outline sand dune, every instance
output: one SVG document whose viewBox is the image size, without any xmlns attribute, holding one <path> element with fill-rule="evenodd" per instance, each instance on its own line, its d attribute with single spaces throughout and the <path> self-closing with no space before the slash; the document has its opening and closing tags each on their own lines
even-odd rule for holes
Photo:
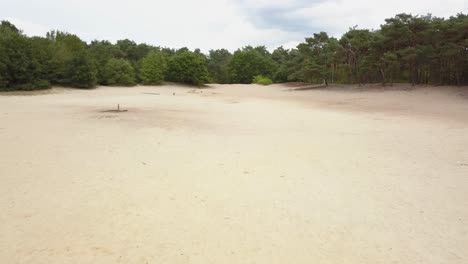
<svg viewBox="0 0 468 264">
<path fill-rule="evenodd" d="M 214 85 L 202 90 L 174 85 L 160 87 L 100 88 L 93 90 L 53 89 L 45 92 L 0 94 L 0 263 L 323 263 L 468 263 L 468 100 L 463 90 L 451 87 L 423 88 L 339 87 L 296 91 L 290 86 Z M 120 113 L 107 112 L 118 105 L 129 111 Z"/>
</svg>

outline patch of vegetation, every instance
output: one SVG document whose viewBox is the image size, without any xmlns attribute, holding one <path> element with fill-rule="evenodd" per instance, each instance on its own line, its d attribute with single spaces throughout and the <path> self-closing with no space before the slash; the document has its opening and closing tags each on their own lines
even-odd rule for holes
<svg viewBox="0 0 468 264">
<path fill-rule="evenodd" d="M 252 83 L 255 84 L 264 85 L 266 85 L 264 86 L 273 84 L 273 82 L 270 78 L 260 75 L 256 76 L 255 76 Z"/>
<path fill-rule="evenodd" d="M 271 77 L 275 72 L 277 67 L 272 59 L 270 54 L 265 46 L 253 47 L 248 46 L 244 48 L 239 50 L 234 53 L 232 58 L 229 64 L 229 72 L 232 83 L 242 83 L 247 84 L 251 83 L 254 76 L 261 75 Z"/>
<path fill-rule="evenodd" d="M 119 59 L 111 58 L 106 64 L 103 72 L 103 76 L 104 80 L 107 85 L 122 86 L 132 86 L 136 85 L 135 71 L 131 64 L 127 60 L 123 59 Z"/>
<path fill-rule="evenodd" d="M 330 36 L 325 32 L 320 32 L 308 37 L 294 49 L 277 48 L 272 53 L 263 46 L 254 47 L 246 46 L 232 53 L 225 49 L 211 50 L 207 56 L 197 49 L 192 51 L 187 48 L 176 49 L 156 47 L 146 44 L 139 44 L 127 39 L 119 40 L 114 44 L 108 41 L 94 41 L 88 44 L 77 36 L 66 32 L 54 31 L 47 33 L 45 37 L 28 37 L 12 23 L 5 21 L 0 22 L 0 91 L 44 89 L 54 85 L 82 88 L 91 88 L 97 85 L 121 85 L 130 86 L 139 83 L 150 85 L 170 81 L 196 85 L 201 85 L 211 81 L 219 83 L 251 83 L 254 78 L 261 76 L 255 83 L 284 82 L 303 82 L 327 85 L 331 83 L 350 84 L 382 83 L 382 85 L 404 82 L 414 84 L 455 85 L 468 85 L 468 32 L 468 15 L 462 13 L 446 18 L 434 17 L 430 15 L 418 16 L 403 13 L 387 19 L 377 30 L 362 29 L 355 27 L 351 28 L 338 39 Z"/>
<path fill-rule="evenodd" d="M 208 71 L 206 65 L 206 58 L 202 54 L 198 54 L 194 52 L 187 51 L 183 51 L 173 56 L 169 62 L 167 78 L 170 81 L 188 84 L 195 85 L 201 85 L 209 81 Z"/>
<path fill-rule="evenodd" d="M 166 59 L 163 53 L 155 51 L 153 51 L 140 61 L 139 66 L 139 78 L 142 84 L 147 85 L 161 84 L 164 80 L 167 70 L 167 64 Z"/>
</svg>

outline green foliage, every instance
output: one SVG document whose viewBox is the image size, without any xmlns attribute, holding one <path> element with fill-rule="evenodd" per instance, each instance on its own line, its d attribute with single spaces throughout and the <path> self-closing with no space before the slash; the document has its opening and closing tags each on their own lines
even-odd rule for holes
<svg viewBox="0 0 468 264">
<path fill-rule="evenodd" d="M 123 58 L 124 56 L 123 52 L 120 50 L 119 46 L 113 44 L 108 41 L 93 41 L 89 46 L 89 50 L 92 57 L 95 59 L 97 68 L 97 75 L 98 83 L 102 85 L 106 85 L 106 81 L 104 77 L 104 69 L 108 61 L 113 58 Z"/>
<path fill-rule="evenodd" d="M 269 53 L 264 46 L 254 48 L 249 46 L 235 52 L 229 64 L 229 73 L 231 77 L 231 81 L 234 83 L 243 83 L 247 84 L 251 83 L 253 78 L 258 75 L 263 75 L 271 78 L 274 74 L 276 70 L 276 66 Z"/>
<path fill-rule="evenodd" d="M 169 60 L 167 78 L 170 81 L 189 84 L 196 85 L 201 85 L 208 82 L 208 72 L 206 64 L 206 59 L 203 55 L 197 54 L 193 52 L 187 51 L 180 51 Z"/>
<path fill-rule="evenodd" d="M 282 46 L 274 50 L 271 56 L 273 60 L 277 66 L 277 68 L 273 76 L 273 80 L 276 82 L 281 83 L 287 82 L 289 80 L 288 78 L 291 72 L 291 65 L 290 67 L 292 55 L 291 57 L 290 52 L 291 51 L 284 49 Z"/>
<path fill-rule="evenodd" d="M 217 50 L 210 50 L 208 58 L 207 65 L 208 70 L 213 82 L 218 83 L 225 84 L 230 82 L 229 68 L 228 67 L 230 62 L 232 58 L 232 54 L 228 50 L 224 49 Z"/>
<path fill-rule="evenodd" d="M 255 76 L 252 82 L 254 84 L 265 85 L 269 85 L 273 84 L 273 82 L 270 78 L 260 75 L 256 76 Z"/>
<path fill-rule="evenodd" d="M 34 89 L 40 90 L 47 89 L 51 87 L 50 82 L 46 80 L 39 80 L 34 83 Z"/>
<path fill-rule="evenodd" d="M 309 82 L 325 83 L 332 82 L 364 84 L 371 82 L 392 83 L 396 81 L 417 84 L 468 84 L 468 44 L 466 40 L 468 36 L 468 16 L 460 14 L 447 20 L 430 16 L 414 16 L 406 14 L 399 14 L 392 18 L 386 19 L 380 30 L 373 31 L 362 29 L 352 28 L 342 36 L 338 42 L 333 38 L 327 38 L 325 33 L 316 34 L 289 52 L 289 59 L 285 62 L 279 62 L 282 76 L 288 72 L 288 80 L 297 80 Z"/>
<path fill-rule="evenodd" d="M 415 16 L 408 14 L 399 14 L 387 19 L 378 30 L 360 29 L 356 27 L 350 28 L 339 40 L 329 36 L 324 32 L 314 34 L 296 47 L 289 50 L 279 47 L 271 53 L 263 46 L 254 47 L 248 46 L 238 50 L 232 54 L 225 49 L 213 50 L 206 56 L 197 48 L 193 53 L 187 48 L 176 49 L 155 47 L 147 44 L 138 44 L 129 39 L 120 40 L 115 44 L 108 41 L 94 41 L 88 44 L 75 35 L 58 31 L 49 32 L 45 37 L 27 37 L 16 27 L 8 21 L 2 21 L 0 25 L 0 90 L 24 90 L 43 89 L 52 85 L 59 85 L 82 88 L 90 88 L 96 84 L 111 85 L 158 84 L 165 80 L 198 85 L 211 81 L 219 83 L 251 83 L 255 76 L 263 76 L 277 82 L 299 81 L 314 83 L 353 83 L 357 84 L 407 82 L 413 84 L 468 85 L 468 16 L 461 13 L 446 19 L 430 16 Z"/>
<path fill-rule="evenodd" d="M 97 73 L 96 62 L 89 52 L 85 42 L 75 35 L 56 31 L 52 31 L 47 34 L 47 38 L 52 43 L 53 55 L 51 61 L 51 65 L 50 79 L 52 84 L 56 84 L 79 88 L 91 88 L 95 86 L 97 82 Z"/>
<path fill-rule="evenodd" d="M 29 39 L 31 47 L 32 53 L 32 63 L 35 65 L 36 71 L 34 71 L 34 76 L 33 76 L 35 80 L 50 80 L 52 76 L 52 70 L 53 68 L 52 59 L 54 55 L 53 44 L 49 39 L 40 37 L 34 37 Z"/>
<path fill-rule="evenodd" d="M 0 28 L 0 62 L 7 71 L 2 75 L 6 86 L 21 85 L 21 84 L 31 82 L 28 72 L 30 67 L 31 51 L 28 45 L 26 38 L 17 31 L 12 25 L 5 21 L 2 21 Z"/>
<path fill-rule="evenodd" d="M 66 84 L 72 87 L 81 88 L 92 88 L 96 85 L 97 79 L 97 70 L 94 62 L 87 51 L 84 50 L 74 55 L 70 61 L 66 65 L 65 75 L 67 76 Z"/>
<path fill-rule="evenodd" d="M 8 87 L 7 76 L 7 68 L 5 64 L 0 57 L 0 91 L 6 89 Z M 1 57 L 3 55 L 1 54 L 0 54 Z"/>
<path fill-rule="evenodd" d="M 394 77 L 397 72 L 399 67 L 398 58 L 397 54 L 393 52 L 387 52 L 383 54 L 384 55 L 380 58 L 380 62 L 379 66 L 382 77 L 382 83 L 384 86 L 387 79 L 389 74 L 391 84 L 393 85 Z"/>
<path fill-rule="evenodd" d="M 167 71 L 167 64 L 165 55 L 161 52 L 157 51 L 153 51 L 140 61 L 139 66 L 139 77 L 142 83 L 146 85 L 157 84 L 161 84 L 164 80 L 165 75 Z"/>
<path fill-rule="evenodd" d="M 333 77 L 333 66 L 335 62 L 334 56 L 337 52 L 339 45 L 337 40 L 328 36 L 326 32 L 323 32 L 316 34 L 311 38 L 306 38 L 306 43 L 300 44 L 299 49 L 304 55 L 302 62 L 303 66 L 301 74 L 303 80 L 311 81 L 323 81 L 327 86 Z"/>
<path fill-rule="evenodd" d="M 103 75 L 105 85 L 126 86 L 132 86 L 136 85 L 135 73 L 134 69 L 131 64 L 127 60 L 123 59 L 119 59 L 111 58 L 106 64 L 104 68 Z"/>
<path fill-rule="evenodd" d="M 156 49 L 155 48 L 146 44 L 137 44 L 133 41 L 132 40 L 124 39 L 125 40 L 121 40 L 117 41 L 116 47 L 118 48 L 120 52 L 120 56 L 116 57 L 119 58 L 123 58 L 127 60 L 133 65 L 134 65 L 152 51 Z"/>
<path fill-rule="evenodd" d="M 32 83 L 28 83 L 19 85 L 6 90 L 14 90 L 27 91 L 42 90 L 50 88 L 51 86 L 49 82 L 45 80 L 40 80 Z"/>
<path fill-rule="evenodd" d="M 25 36 L 12 24 L 6 21 L 2 21 L 0 25 L 0 89 L 5 90 L 17 89 L 20 90 L 28 90 L 33 89 L 34 85 L 33 85 L 41 76 L 38 62 L 34 58 L 34 54 L 30 40 Z"/>
</svg>

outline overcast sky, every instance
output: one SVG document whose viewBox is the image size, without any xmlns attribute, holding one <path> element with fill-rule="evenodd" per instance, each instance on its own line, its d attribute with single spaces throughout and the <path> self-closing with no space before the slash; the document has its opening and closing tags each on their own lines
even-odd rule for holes
<svg viewBox="0 0 468 264">
<path fill-rule="evenodd" d="M 436 16 L 447 17 L 461 12 L 468 13 L 468 0 L 321 0 L 149 0 L 0 0 L 0 20 L 9 20 L 18 26 L 28 35 L 43 35 L 51 29 L 58 29 L 79 35 L 83 40 L 104 39 L 114 41 L 125 38 L 160 46 L 200 48 L 205 52 L 211 49 L 226 48 L 232 51 L 246 45 L 265 45 L 270 48 L 282 45 L 288 48 L 294 47 L 306 37 L 320 31 L 325 31 L 338 38 L 352 26 L 357 25 L 361 28 L 376 29 L 383 23 L 385 18 L 391 17 L 398 13 L 406 12 L 414 15 L 431 13 Z"/>
</svg>

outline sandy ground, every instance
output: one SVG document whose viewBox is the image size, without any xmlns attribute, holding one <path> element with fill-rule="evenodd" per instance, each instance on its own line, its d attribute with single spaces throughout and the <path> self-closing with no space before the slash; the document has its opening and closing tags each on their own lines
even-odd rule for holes
<svg viewBox="0 0 468 264">
<path fill-rule="evenodd" d="M 291 86 L 276 85 L 265 87 L 246 85 L 213 86 L 202 90 L 170 85 L 161 87 L 103 88 L 88 91 L 56 88 L 46 92 L 0 94 L 0 263 L 341 263 L 468 263 L 468 100 L 461 91 L 450 87 L 384 90 L 378 87 L 293 91 Z M 123 113 L 104 112 L 115 108 L 117 104 L 130 111 Z"/>
</svg>

